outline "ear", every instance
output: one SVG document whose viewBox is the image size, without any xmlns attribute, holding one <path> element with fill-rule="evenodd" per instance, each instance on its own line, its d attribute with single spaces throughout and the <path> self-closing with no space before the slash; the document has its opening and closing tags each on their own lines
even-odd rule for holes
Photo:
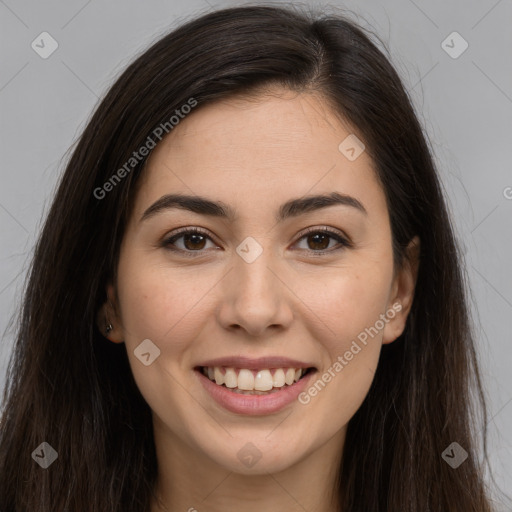
<svg viewBox="0 0 512 512">
<path fill-rule="evenodd" d="M 124 334 L 120 318 L 118 305 L 114 286 L 109 282 L 106 288 L 107 295 L 107 299 L 98 311 L 96 321 L 97 326 L 104 337 L 115 343 L 122 343 L 124 340 Z M 107 326 L 111 326 L 113 329 L 107 329 Z"/>
<path fill-rule="evenodd" d="M 385 326 L 383 334 L 383 344 L 387 344 L 392 342 L 402 334 L 405 328 L 407 318 L 413 303 L 415 289 L 420 258 L 420 239 L 416 235 L 410 242 L 407 247 L 402 267 L 397 273 L 393 281 L 388 311 L 391 314 L 386 314 L 390 320 Z M 393 311 L 394 316 L 390 316 Z"/>
</svg>

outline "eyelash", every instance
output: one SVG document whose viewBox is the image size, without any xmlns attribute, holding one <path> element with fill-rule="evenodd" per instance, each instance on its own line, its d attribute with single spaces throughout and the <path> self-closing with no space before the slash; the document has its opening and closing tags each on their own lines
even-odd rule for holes
<svg viewBox="0 0 512 512">
<path fill-rule="evenodd" d="M 213 241 L 206 231 L 199 228 L 181 228 L 170 237 L 167 238 L 162 242 L 162 246 L 168 250 L 181 253 L 187 257 L 196 257 L 201 254 L 204 250 L 192 251 L 188 251 L 171 246 L 180 238 L 188 234 L 196 234 L 204 236 L 213 242 Z M 321 233 L 322 234 L 328 235 L 338 241 L 341 246 L 321 251 L 308 250 L 306 251 L 316 256 L 321 256 L 335 252 L 343 249 L 352 247 L 352 243 L 340 234 L 325 227 L 320 228 L 311 228 L 304 232 L 297 241 L 298 242 L 309 235 Z"/>
</svg>

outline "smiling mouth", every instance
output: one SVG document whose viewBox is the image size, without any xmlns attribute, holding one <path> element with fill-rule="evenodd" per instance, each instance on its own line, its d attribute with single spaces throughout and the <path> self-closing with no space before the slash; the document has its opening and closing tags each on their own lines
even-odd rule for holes
<svg viewBox="0 0 512 512">
<path fill-rule="evenodd" d="M 278 392 L 290 387 L 310 373 L 316 371 L 315 367 L 303 368 L 270 368 L 255 370 L 244 369 L 229 367 L 209 367 L 201 366 L 194 368 L 219 386 L 226 388 L 235 393 L 247 395 L 265 395 Z"/>
</svg>

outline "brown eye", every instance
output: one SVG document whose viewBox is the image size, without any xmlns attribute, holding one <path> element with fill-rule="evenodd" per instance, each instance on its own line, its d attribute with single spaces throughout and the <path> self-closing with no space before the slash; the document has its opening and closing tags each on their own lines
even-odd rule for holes
<svg viewBox="0 0 512 512">
<path fill-rule="evenodd" d="M 196 256 L 192 253 L 199 253 L 203 251 L 208 240 L 212 241 L 210 237 L 204 232 L 196 228 L 191 229 L 184 229 L 164 241 L 162 245 L 166 248 L 189 256 Z M 177 243 L 180 239 L 184 239 L 180 248 Z"/>
<path fill-rule="evenodd" d="M 189 250 L 200 250 L 204 248 L 205 241 L 205 237 L 200 234 L 193 233 L 189 234 L 182 235 L 184 242 L 185 247 Z"/>
<path fill-rule="evenodd" d="M 183 229 L 163 242 L 162 246 L 170 250 L 181 253 L 186 256 L 197 256 L 203 253 L 206 245 L 208 241 L 213 242 L 210 236 L 205 232 L 197 228 Z M 320 256 L 324 254 L 334 252 L 343 248 L 350 247 L 353 245 L 347 239 L 336 232 L 325 228 L 321 229 L 316 228 L 311 230 L 303 235 L 299 240 L 306 240 L 307 247 L 301 247 L 310 253 Z M 338 241 L 338 247 L 329 247 L 332 240 Z M 182 238 L 182 247 L 177 243 Z"/>
<path fill-rule="evenodd" d="M 301 237 L 300 240 L 306 239 L 306 245 L 305 250 L 318 255 L 321 255 L 325 253 L 329 253 L 347 247 L 351 247 L 351 243 L 345 238 L 336 232 L 335 232 L 325 228 L 321 229 L 312 229 Z M 333 249 L 329 245 L 332 239 L 338 242 L 338 247 Z"/>
<path fill-rule="evenodd" d="M 317 234 L 307 235 L 308 241 L 312 241 L 312 245 L 309 247 L 316 250 L 324 250 L 328 248 L 330 241 L 331 237 L 323 233 L 315 233 Z"/>
</svg>

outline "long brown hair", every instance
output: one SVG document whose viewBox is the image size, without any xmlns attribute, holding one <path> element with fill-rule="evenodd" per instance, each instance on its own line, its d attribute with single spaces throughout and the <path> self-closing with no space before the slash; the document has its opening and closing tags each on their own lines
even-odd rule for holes
<svg viewBox="0 0 512 512">
<path fill-rule="evenodd" d="M 16 339 L 4 395 L 0 439 L 0 511 L 5 512 L 95 511 L 108 512 L 148 511 L 157 472 L 151 412 L 134 382 L 124 344 L 109 343 L 95 326 L 97 312 L 106 299 L 105 283 L 115 278 L 120 245 L 146 157 L 141 159 L 110 187 L 105 198 L 95 194 L 170 117 L 193 97 L 200 106 L 276 83 L 294 91 L 317 91 L 335 112 L 357 129 L 374 163 L 388 203 L 396 268 L 403 264 L 405 246 L 417 234 L 422 242 L 414 303 L 404 333 L 395 342 L 384 346 L 372 386 L 359 410 L 350 421 L 340 467 L 337 492 L 343 512 L 379 511 L 422 512 L 484 512 L 492 510 L 476 448 L 481 440 L 485 462 L 487 415 L 465 292 L 465 274 L 430 149 L 406 91 L 394 68 L 372 39 L 372 34 L 342 15 L 317 16 L 298 9 L 258 5 L 217 10 L 188 21 L 152 45 L 123 72 L 99 104 L 80 137 L 65 170 L 34 251 L 16 331 Z M 30 455 L 44 441 L 58 452 L 58 460 L 44 471 Z M 452 468 L 441 454 L 455 441 L 470 455 L 457 469 Z"/>
</svg>

